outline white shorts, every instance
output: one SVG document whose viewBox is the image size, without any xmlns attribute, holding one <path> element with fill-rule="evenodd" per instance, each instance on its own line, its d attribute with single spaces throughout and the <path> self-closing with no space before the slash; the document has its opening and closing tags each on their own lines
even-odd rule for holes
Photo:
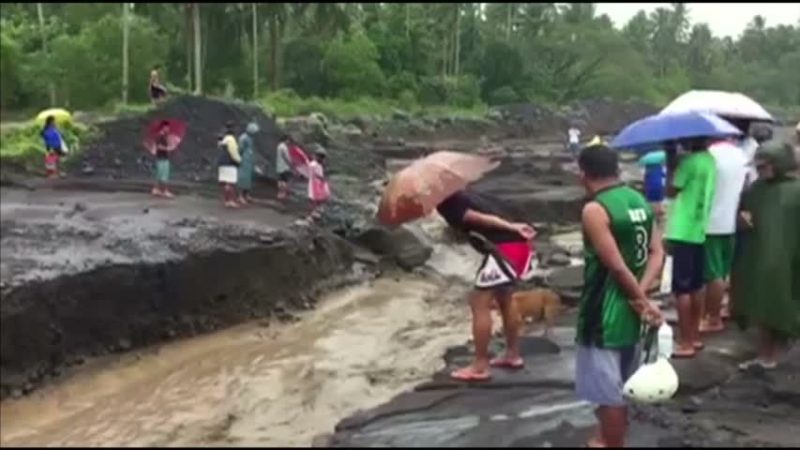
<svg viewBox="0 0 800 450">
<path fill-rule="evenodd" d="M 478 289 L 489 289 L 510 286 L 518 280 L 525 277 L 531 269 L 531 263 L 534 253 L 530 249 L 527 243 L 511 243 L 497 245 L 497 252 L 506 257 L 502 259 L 490 253 L 486 255 L 476 275 L 474 287 Z"/>
<path fill-rule="evenodd" d="M 238 177 L 238 171 L 236 166 L 220 166 L 218 170 L 218 181 L 221 183 L 236 184 Z"/>
</svg>

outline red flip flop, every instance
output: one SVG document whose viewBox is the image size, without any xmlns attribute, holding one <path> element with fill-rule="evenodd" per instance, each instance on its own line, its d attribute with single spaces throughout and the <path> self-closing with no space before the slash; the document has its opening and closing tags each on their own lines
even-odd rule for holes
<svg viewBox="0 0 800 450">
<path fill-rule="evenodd" d="M 451 372 L 450 377 L 456 380 L 461 381 L 469 382 L 474 381 L 487 381 L 491 379 L 491 375 L 488 371 L 483 373 L 475 372 L 470 366 L 465 368 L 459 369 Z"/>
<path fill-rule="evenodd" d="M 490 361 L 490 365 L 491 367 L 511 369 L 520 369 L 524 368 L 524 360 L 520 357 L 512 359 L 504 358 L 496 358 Z"/>
</svg>

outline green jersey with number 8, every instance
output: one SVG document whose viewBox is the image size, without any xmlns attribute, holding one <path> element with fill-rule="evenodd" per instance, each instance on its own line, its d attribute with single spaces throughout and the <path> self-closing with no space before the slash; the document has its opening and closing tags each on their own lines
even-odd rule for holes
<svg viewBox="0 0 800 450">
<path fill-rule="evenodd" d="M 584 232 L 584 286 L 580 301 L 577 331 L 577 341 L 583 345 L 605 348 L 619 348 L 634 345 L 639 341 L 641 325 L 640 319 L 629 303 L 628 297 L 603 264 L 591 242 Z M 640 193 L 626 185 L 617 185 L 596 193 L 593 200 L 604 208 L 609 218 L 611 232 L 627 266 L 639 281 L 642 277 L 645 271 L 649 253 L 651 234 L 654 220 L 654 215 L 651 207 Z"/>
</svg>

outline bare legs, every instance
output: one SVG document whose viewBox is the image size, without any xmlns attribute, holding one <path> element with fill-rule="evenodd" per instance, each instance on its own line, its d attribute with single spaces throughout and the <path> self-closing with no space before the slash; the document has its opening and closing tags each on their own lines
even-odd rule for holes
<svg viewBox="0 0 800 450">
<path fill-rule="evenodd" d="M 496 299 L 501 312 L 507 347 L 505 356 L 499 360 L 502 366 L 508 366 L 520 360 L 519 341 L 519 325 L 516 311 L 512 304 L 510 291 L 474 290 L 470 297 L 470 305 L 472 313 L 472 331 L 475 350 L 473 362 L 467 367 L 454 372 L 450 375 L 457 379 L 465 381 L 474 381 L 485 380 L 490 377 L 489 366 L 490 368 L 489 350 L 492 328 L 492 318 L 491 314 L 492 302 Z"/>
<path fill-rule="evenodd" d="M 240 206 L 237 202 L 237 196 L 234 188 L 232 184 L 228 183 L 223 183 L 223 193 L 224 205 L 229 208 L 237 208 Z"/>
<path fill-rule="evenodd" d="M 624 445 L 624 440 L 627 430 L 627 406 L 601 406 L 596 409 L 595 414 L 599 422 L 594 434 L 586 445 L 589 447 L 598 448 L 607 447 L 622 448 Z"/>
<path fill-rule="evenodd" d="M 724 330 L 724 325 L 721 314 L 722 303 L 725 292 L 725 285 L 723 279 L 715 279 L 708 283 L 706 287 L 705 306 L 704 316 L 701 325 L 700 332 L 716 332 Z"/>
</svg>

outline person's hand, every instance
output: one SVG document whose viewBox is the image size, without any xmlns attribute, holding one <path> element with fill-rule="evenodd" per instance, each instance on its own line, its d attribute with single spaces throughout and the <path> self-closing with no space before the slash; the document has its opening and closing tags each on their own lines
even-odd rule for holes
<svg viewBox="0 0 800 450">
<path fill-rule="evenodd" d="M 642 318 L 649 326 L 654 327 L 659 327 L 663 324 L 664 320 L 660 310 L 654 303 L 650 301 L 645 301 L 646 306 L 642 314 Z"/>
<path fill-rule="evenodd" d="M 752 219 L 752 214 L 748 211 L 742 211 L 741 210 L 740 215 L 741 222 L 749 228 L 753 228 L 754 227 Z"/>
<path fill-rule="evenodd" d="M 528 224 L 522 223 L 513 223 L 512 226 L 515 232 L 516 232 L 526 240 L 531 240 L 535 237 L 536 233 L 533 227 Z"/>
</svg>

